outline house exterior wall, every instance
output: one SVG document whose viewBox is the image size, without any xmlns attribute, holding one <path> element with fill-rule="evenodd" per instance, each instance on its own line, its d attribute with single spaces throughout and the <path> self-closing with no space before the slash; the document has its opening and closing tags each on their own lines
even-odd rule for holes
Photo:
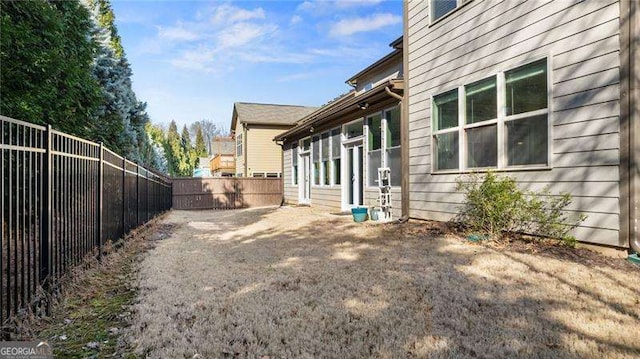
<svg viewBox="0 0 640 359">
<path fill-rule="evenodd" d="M 573 233 L 581 241 L 623 247 L 629 246 L 619 235 L 620 196 L 619 177 L 620 152 L 619 121 L 620 108 L 619 13 L 620 4 L 615 0 L 589 1 L 512 1 L 504 2 L 476 0 L 470 1 L 431 25 L 429 21 L 429 1 L 411 0 L 406 5 L 408 73 L 410 217 L 423 219 L 448 220 L 457 213 L 463 196 L 455 191 L 455 181 L 459 174 L 432 174 L 432 155 L 431 100 L 433 95 L 483 79 L 490 75 L 516 67 L 546 56 L 550 82 L 549 122 L 550 130 L 550 167 L 543 170 L 504 171 L 515 178 L 523 189 L 540 190 L 547 185 L 552 193 L 569 192 L 574 198 L 569 210 L 585 213 L 588 217 Z"/>
<path fill-rule="evenodd" d="M 282 164 L 281 162 L 282 150 L 280 146 L 273 141 L 274 137 L 289 128 L 285 126 L 262 126 L 249 124 L 245 132 L 246 155 L 247 167 L 247 176 L 252 177 L 254 172 L 265 173 L 280 173 Z"/>
<path fill-rule="evenodd" d="M 293 144 L 289 143 L 285 144 L 285 148 L 283 156 L 283 173 L 284 199 L 285 203 L 290 204 L 298 204 L 299 194 L 299 189 L 298 185 L 293 183 L 293 169 L 292 171 L 293 163 L 293 151 L 291 145 Z"/>
<path fill-rule="evenodd" d="M 402 77 L 402 58 L 401 54 L 397 56 L 396 61 L 391 62 L 380 67 L 381 68 L 376 68 L 376 71 L 368 73 L 359 78 L 357 83 L 356 90 L 356 94 L 359 94 L 365 92 L 365 86 L 369 85 L 375 87 L 388 80 L 397 78 Z"/>
</svg>

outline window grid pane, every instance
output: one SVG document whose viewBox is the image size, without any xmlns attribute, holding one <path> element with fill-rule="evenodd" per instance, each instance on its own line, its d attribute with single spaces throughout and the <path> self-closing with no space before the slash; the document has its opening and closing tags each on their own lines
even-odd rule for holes
<svg viewBox="0 0 640 359">
<path fill-rule="evenodd" d="M 363 135 L 363 123 L 362 121 L 359 121 L 346 125 L 345 130 L 345 134 L 346 138 L 351 138 L 358 137 Z"/>
<path fill-rule="evenodd" d="M 337 158 L 332 161 L 333 181 L 334 184 L 339 185 L 341 180 L 341 162 L 340 158 Z"/>
<path fill-rule="evenodd" d="M 434 97 L 434 123 L 436 131 L 456 127 L 458 126 L 458 90 L 455 89 Z"/>
<path fill-rule="evenodd" d="M 510 121 L 506 123 L 507 147 L 508 166 L 527 165 L 548 165 L 548 123 L 547 114 L 533 117 Z"/>
<path fill-rule="evenodd" d="M 488 126 L 478 127 L 466 130 L 467 144 L 467 167 L 471 168 L 488 167 L 493 167 L 497 166 L 497 125 L 492 125 Z"/>
<path fill-rule="evenodd" d="M 400 146 L 401 142 L 400 135 L 400 111 L 397 107 L 391 110 L 386 111 L 385 117 L 387 122 L 387 130 L 386 143 L 387 147 L 391 147 Z"/>
<path fill-rule="evenodd" d="M 466 99 L 465 103 L 466 111 L 466 123 L 469 124 L 485 121 L 497 118 L 497 95 L 496 78 L 494 75 L 493 77 L 465 86 L 465 93 Z"/>
<path fill-rule="evenodd" d="M 368 142 L 369 148 L 368 146 L 369 151 L 377 150 L 381 148 L 381 137 L 382 133 L 381 122 L 381 115 L 377 114 L 368 118 Z"/>
<path fill-rule="evenodd" d="M 381 165 L 381 150 L 377 150 L 368 152 L 368 186 L 378 186 L 378 170 Z"/>
<path fill-rule="evenodd" d="M 507 115 L 513 115 L 547 108 L 548 97 L 547 76 L 547 61 L 544 59 L 507 72 L 505 74 L 505 79 L 506 89 L 505 93 L 506 99 Z"/>
<path fill-rule="evenodd" d="M 458 143 L 459 136 L 457 131 L 448 133 L 436 135 L 434 135 L 436 148 L 436 170 L 450 170 L 459 168 L 459 141 Z"/>
<path fill-rule="evenodd" d="M 340 158 L 341 152 L 341 134 L 339 129 L 334 129 L 332 132 L 332 140 L 331 138 L 332 144 L 332 157 L 333 159 Z"/>
<path fill-rule="evenodd" d="M 322 155 L 322 160 L 325 161 L 329 159 L 330 147 L 329 138 L 330 140 L 329 133 L 330 132 L 326 132 L 321 135 L 322 141 L 321 139 L 322 145 L 321 153 Z"/>
<path fill-rule="evenodd" d="M 401 147 L 394 147 L 387 149 L 387 165 L 390 169 L 391 183 L 392 186 L 401 186 L 402 175 L 401 156 Z"/>
<path fill-rule="evenodd" d="M 433 22 L 451 11 L 457 7 L 457 0 L 432 0 L 431 4 L 433 7 Z"/>
</svg>

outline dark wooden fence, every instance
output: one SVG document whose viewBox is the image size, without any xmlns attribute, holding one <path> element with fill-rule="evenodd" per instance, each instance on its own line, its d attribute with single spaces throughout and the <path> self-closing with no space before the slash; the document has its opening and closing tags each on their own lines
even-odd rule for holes
<svg viewBox="0 0 640 359">
<path fill-rule="evenodd" d="M 89 255 L 101 255 L 103 244 L 108 240 L 118 240 L 131 230 L 170 208 L 172 187 L 169 179 L 123 158 L 99 144 L 54 130 L 49 126 L 41 126 L 0 116 L 0 154 L 2 183 L 0 187 L 2 202 L 0 209 L 2 219 L 0 263 L 0 320 L 2 324 L 21 310 L 29 307 L 40 308 L 39 287 L 49 291 L 55 289 L 57 279 Z"/>
<path fill-rule="evenodd" d="M 282 178 L 173 178 L 173 209 L 231 209 L 262 206 L 279 205 L 282 200 Z"/>
</svg>

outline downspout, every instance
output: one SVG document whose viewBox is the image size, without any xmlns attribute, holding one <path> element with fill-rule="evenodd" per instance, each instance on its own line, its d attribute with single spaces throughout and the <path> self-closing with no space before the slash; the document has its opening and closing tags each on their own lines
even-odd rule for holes
<svg viewBox="0 0 640 359">
<path fill-rule="evenodd" d="M 640 113 L 638 107 L 638 82 L 639 82 L 636 65 L 637 45 L 639 34 L 639 26 L 637 16 L 637 1 L 623 0 L 620 3 L 620 130 L 620 215 L 620 239 L 623 244 L 627 239 L 631 252 L 640 253 L 640 240 L 638 232 L 638 205 L 640 186 L 639 170 L 640 150 L 640 142 L 637 137 L 640 133 Z M 630 260 L 638 261 L 637 254 L 630 256 Z"/>
<path fill-rule="evenodd" d="M 640 224 L 638 216 L 640 209 L 640 119 L 640 75 L 638 72 L 638 51 L 637 47 L 640 40 L 640 21 L 638 18 L 638 9 L 639 5 L 637 1 L 630 1 L 629 17 L 630 37 L 630 47 L 629 51 L 630 59 L 630 87 L 629 91 L 630 99 L 630 131 L 629 135 L 630 141 L 630 246 L 636 254 L 640 254 Z"/>
<path fill-rule="evenodd" d="M 284 139 L 280 141 L 275 139 L 273 141 L 279 146 L 281 147 L 281 177 L 280 175 L 281 183 L 281 201 L 280 206 L 283 206 L 285 203 L 285 197 L 284 192 L 285 188 L 284 177 L 285 172 L 284 171 Z"/>
<path fill-rule="evenodd" d="M 408 176 L 408 163 L 406 162 L 409 158 L 405 154 L 408 149 L 406 134 L 401 130 L 401 166 L 402 170 L 401 187 L 401 220 L 404 221 L 408 220 L 409 216 L 409 189 L 407 180 Z M 400 110 L 401 128 L 403 127 L 406 120 L 405 115 L 404 97 L 392 92 L 388 86 L 386 86 L 385 90 L 387 94 L 399 100 L 400 102 L 399 106 Z"/>
</svg>

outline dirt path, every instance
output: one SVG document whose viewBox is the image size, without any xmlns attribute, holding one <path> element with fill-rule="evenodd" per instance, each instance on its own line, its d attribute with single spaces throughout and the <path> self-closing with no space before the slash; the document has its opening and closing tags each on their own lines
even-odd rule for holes
<svg viewBox="0 0 640 359">
<path fill-rule="evenodd" d="M 174 233 L 146 254 L 140 274 L 140 294 L 135 323 L 131 333 L 139 354 L 155 358 L 182 357 L 322 358 L 401 357 L 637 357 L 640 353 L 640 290 L 637 286 L 640 270 L 623 263 L 614 268 L 608 265 L 562 260 L 548 256 L 497 250 L 467 243 L 422 223 L 402 225 L 354 224 L 349 217 L 334 216 L 309 208 L 286 207 L 223 212 L 203 211 L 173 211 L 164 221 L 176 226 Z"/>
</svg>

